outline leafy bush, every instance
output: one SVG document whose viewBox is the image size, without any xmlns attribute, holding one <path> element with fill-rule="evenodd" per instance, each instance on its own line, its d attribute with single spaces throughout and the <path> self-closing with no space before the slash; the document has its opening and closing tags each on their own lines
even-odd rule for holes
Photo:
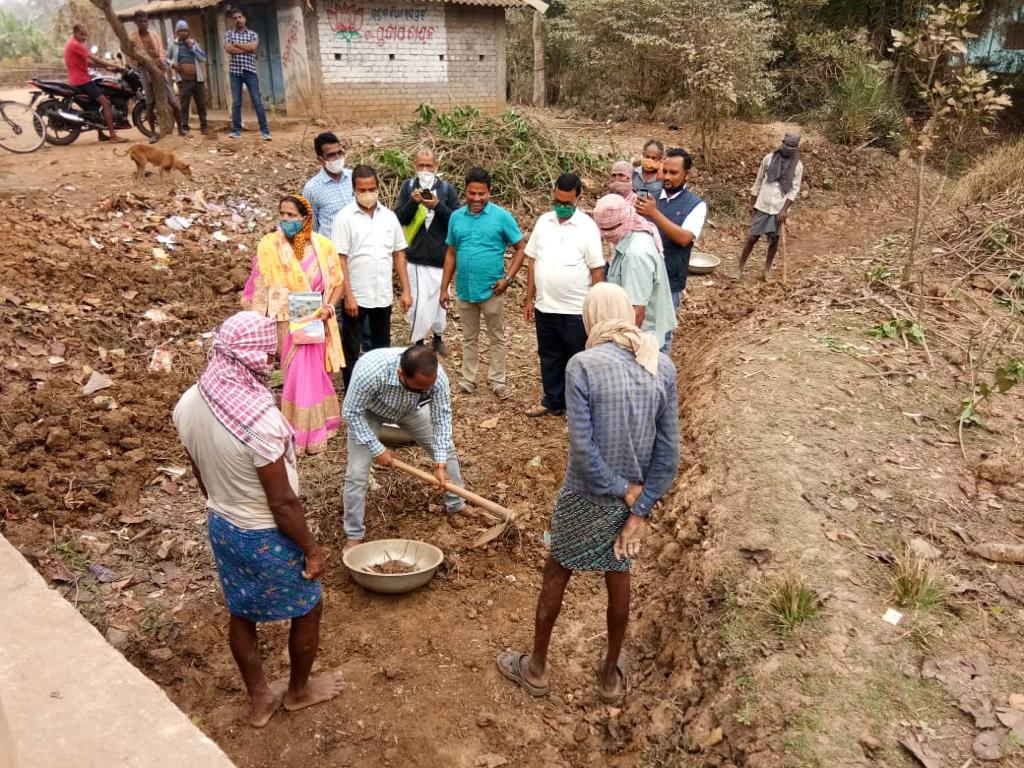
<svg viewBox="0 0 1024 768">
<path fill-rule="evenodd" d="M 903 113 L 898 97 L 892 87 L 889 68 L 882 64 L 863 63 L 829 92 L 820 111 L 820 117 L 826 135 L 834 141 L 851 146 L 859 146 L 869 144 L 891 149 L 896 148 L 900 141 L 900 132 Z"/>
</svg>

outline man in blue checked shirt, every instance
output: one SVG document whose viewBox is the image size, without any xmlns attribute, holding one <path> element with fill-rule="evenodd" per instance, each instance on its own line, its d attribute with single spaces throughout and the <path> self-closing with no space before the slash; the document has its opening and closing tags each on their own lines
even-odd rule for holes
<svg viewBox="0 0 1024 768">
<path fill-rule="evenodd" d="M 602 572 L 608 595 L 607 622 L 607 652 L 598 677 L 598 697 L 605 704 L 616 705 L 623 700 L 628 686 L 623 644 L 629 617 L 631 560 L 640 553 L 640 541 L 654 506 L 671 487 L 679 465 L 679 434 L 676 371 L 670 359 L 658 350 L 663 338 L 639 331 L 629 295 L 618 285 L 600 281 L 589 290 L 582 309 L 588 348 L 572 357 L 566 369 L 566 399 L 569 440 L 568 465 L 551 519 L 550 548 L 537 608 L 532 653 L 506 650 L 497 657 L 498 670 L 533 696 L 544 696 L 549 692 L 548 647 L 570 577 L 577 571 Z"/>
<path fill-rule="evenodd" d="M 461 472 L 453 441 L 449 381 L 433 350 L 423 345 L 406 348 L 380 348 L 362 355 L 356 364 L 345 396 L 342 415 L 348 426 L 347 467 L 344 489 L 344 528 L 347 550 L 361 543 L 365 537 L 364 517 L 366 493 L 371 463 L 384 467 L 391 467 L 395 456 L 378 438 L 382 423 L 395 423 L 404 429 L 432 456 L 435 475 L 441 487 L 448 482 L 462 487 Z M 460 511 L 466 504 L 460 497 L 446 492 L 445 503 L 449 515 Z"/>
<path fill-rule="evenodd" d="M 246 28 L 246 14 L 240 9 L 235 9 L 232 13 L 234 29 L 226 31 L 224 50 L 230 55 L 229 72 L 232 95 L 232 125 L 230 138 L 239 139 L 241 134 L 241 109 L 243 84 L 248 90 L 263 139 L 269 141 L 271 136 L 260 94 L 255 51 L 259 48 L 259 36 L 253 31 Z"/>
</svg>

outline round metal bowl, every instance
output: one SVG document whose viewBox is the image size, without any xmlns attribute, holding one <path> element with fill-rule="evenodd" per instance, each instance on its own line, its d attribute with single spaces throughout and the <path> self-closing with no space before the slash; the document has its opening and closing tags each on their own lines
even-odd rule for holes
<svg viewBox="0 0 1024 768">
<path fill-rule="evenodd" d="M 388 594 L 398 594 L 408 592 L 423 586 L 431 579 L 445 557 L 441 549 L 425 542 L 405 539 L 386 539 L 362 543 L 343 553 L 343 561 L 356 583 L 371 591 Z M 398 574 L 382 574 L 375 571 L 372 566 L 383 564 L 391 560 L 398 560 L 413 568 L 411 572 Z"/>
<path fill-rule="evenodd" d="M 688 272 L 692 274 L 708 274 L 714 271 L 721 263 L 721 259 L 711 254 L 698 251 L 692 251 L 689 266 Z"/>
</svg>

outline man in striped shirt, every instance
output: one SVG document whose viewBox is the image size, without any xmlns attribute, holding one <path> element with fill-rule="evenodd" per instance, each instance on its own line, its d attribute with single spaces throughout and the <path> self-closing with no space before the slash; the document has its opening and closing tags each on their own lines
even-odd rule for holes
<svg viewBox="0 0 1024 768">
<path fill-rule="evenodd" d="M 232 95 L 232 125 L 230 138 L 236 139 L 241 137 L 241 109 L 243 84 L 248 90 L 263 139 L 270 141 L 271 137 L 260 95 L 255 52 L 259 45 L 259 37 L 254 31 L 247 29 L 245 12 L 236 8 L 232 13 L 234 28 L 225 33 L 225 51 L 230 55 L 229 72 Z"/>
<path fill-rule="evenodd" d="M 343 417 L 348 426 L 346 475 L 344 489 L 344 529 L 347 540 L 345 550 L 358 545 L 365 537 L 364 515 L 367 484 L 372 463 L 385 467 L 393 466 L 394 454 L 378 438 L 383 423 L 394 423 L 404 429 L 432 456 L 435 475 L 441 488 L 447 481 L 462 487 L 461 472 L 452 437 L 452 418 L 449 381 L 433 350 L 422 345 L 406 348 L 383 348 L 370 351 L 358 359 L 348 386 L 343 406 Z M 466 503 L 455 494 L 445 493 L 445 502 L 448 514 L 457 513 Z"/>
</svg>

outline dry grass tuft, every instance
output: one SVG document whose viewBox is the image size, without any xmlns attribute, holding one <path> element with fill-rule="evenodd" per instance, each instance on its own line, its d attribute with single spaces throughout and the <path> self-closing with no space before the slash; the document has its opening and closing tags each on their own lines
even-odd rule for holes
<svg viewBox="0 0 1024 768">
<path fill-rule="evenodd" d="M 816 592 L 798 574 L 790 573 L 781 578 L 767 600 L 767 611 L 774 622 L 783 629 L 792 631 L 805 622 L 818 616 L 821 611 L 820 601 Z"/>
<path fill-rule="evenodd" d="M 941 606 L 946 598 L 946 592 L 940 581 L 936 568 L 930 563 L 923 559 L 910 549 L 906 549 L 901 557 L 894 562 L 892 584 L 893 595 L 897 602 L 902 606 L 925 610 Z"/>
<path fill-rule="evenodd" d="M 1007 191 L 1024 188 L 1024 139 L 1019 139 L 1014 142 L 1001 145 L 990 152 L 983 158 L 966 174 L 959 180 L 954 193 L 955 200 L 962 204 L 985 202 Z"/>
</svg>

